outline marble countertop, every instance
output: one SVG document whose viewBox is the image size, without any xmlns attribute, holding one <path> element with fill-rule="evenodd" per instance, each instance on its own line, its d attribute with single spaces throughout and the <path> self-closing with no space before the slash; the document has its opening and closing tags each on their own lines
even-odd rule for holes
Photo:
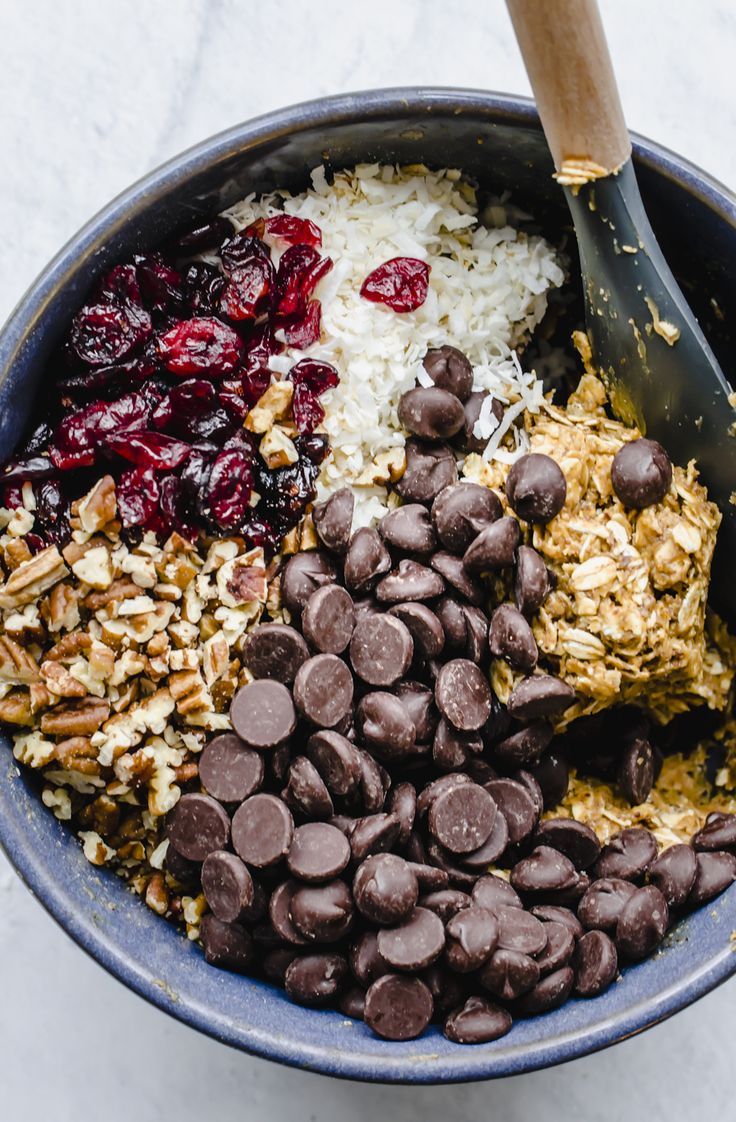
<svg viewBox="0 0 736 1122">
<path fill-rule="evenodd" d="M 235 0 L 133 0 L 125 5 L 103 0 L 6 0 L 0 51 L 0 139 L 5 156 L 0 191 L 0 320 L 6 316 L 27 285 L 61 244 L 108 199 L 165 158 L 216 131 L 280 105 L 334 92 L 393 85 L 465 85 L 526 94 L 529 89 L 502 0 L 373 0 L 370 5 L 348 5 L 345 0 L 287 1 L 261 8 Z M 125 990 L 75 947 L 32 899 L 0 856 L 0 944 L 3 1014 L 0 1020 L 2 1116 L 23 1122 L 68 1122 L 92 1110 L 107 1122 L 138 1122 L 253 1119 L 367 1122 L 382 1115 L 396 1122 L 475 1119 L 603 1122 L 644 1116 L 653 1122 L 729 1115 L 736 1015 L 733 981 L 663 1026 L 604 1053 L 559 1068 L 493 1084 L 427 1089 L 358 1086 L 289 1070 L 235 1053 L 172 1021 Z M 600 0 L 630 127 L 685 155 L 736 189 L 734 58 L 736 54 L 736 9 L 730 0 Z"/>
</svg>

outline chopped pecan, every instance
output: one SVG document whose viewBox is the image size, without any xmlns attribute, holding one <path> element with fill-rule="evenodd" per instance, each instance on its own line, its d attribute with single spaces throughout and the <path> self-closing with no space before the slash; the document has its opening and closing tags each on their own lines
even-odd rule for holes
<svg viewBox="0 0 736 1122">
<path fill-rule="evenodd" d="M 71 565 L 72 571 L 79 580 L 97 590 L 107 590 L 112 583 L 114 575 L 111 554 L 106 545 L 99 545 L 86 551 L 83 556 Z"/>
<path fill-rule="evenodd" d="M 155 567 L 160 583 L 174 585 L 182 592 L 197 575 L 197 569 L 189 556 L 166 552 L 161 560 L 156 563 Z"/>
<path fill-rule="evenodd" d="M 50 707 L 57 703 L 57 698 L 51 694 L 45 685 L 41 681 L 31 684 L 30 689 L 30 705 L 31 711 L 34 715 L 42 710 Z"/>
<path fill-rule="evenodd" d="M 115 713 L 120 714 L 124 713 L 138 698 L 140 690 L 140 683 L 139 679 L 135 678 L 127 682 L 125 686 L 119 691 L 117 698 L 113 703 L 113 709 Z"/>
<path fill-rule="evenodd" d="M 96 612 L 115 601 L 122 601 L 137 597 L 140 592 L 140 587 L 133 581 L 124 577 L 116 579 L 103 590 L 93 591 L 86 596 L 83 601 L 84 606 L 91 612 Z"/>
<path fill-rule="evenodd" d="M 223 675 L 229 664 L 230 658 L 229 645 L 223 631 L 218 631 L 205 642 L 203 656 L 203 668 L 205 680 L 209 687 Z"/>
<path fill-rule="evenodd" d="M 56 585 L 51 591 L 45 606 L 46 610 L 45 614 L 49 631 L 54 632 L 63 631 L 70 631 L 79 625 L 80 620 L 78 591 L 67 582 L 63 582 Z"/>
<path fill-rule="evenodd" d="M 45 685 L 50 693 L 58 697 L 73 698 L 81 698 L 87 696 L 88 691 L 84 685 L 68 671 L 60 661 L 48 660 L 41 664 L 41 676 Z"/>
<path fill-rule="evenodd" d="M 98 832 L 103 837 L 108 838 L 114 834 L 118 829 L 121 817 L 121 809 L 119 804 L 107 794 L 102 794 L 80 810 L 79 817 L 80 824 Z"/>
<path fill-rule="evenodd" d="M 80 735 L 75 735 L 58 742 L 55 749 L 55 757 L 63 768 L 88 775 L 100 775 L 100 766 L 97 760 L 97 750 L 92 746 L 88 737 Z"/>
<path fill-rule="evenodd" d="M 115 519 L 117 512 L 115 486 L 112 476 L 106 475 L 96 483 L 87 495 L 72 505 L 72 512 L 79 520 L 82 530 L 92 533 L 102 529 Z"/>
<path fill-rule="evenodd" d="M 0 722 L 16 725 L 31 727 L 34 725 L 34 718 L 31 710 L 30 695 L 28 691 L 19 688 L 10 691 L 6 696 L 0 699 Z"/>
<path fill-rule="evenodd" d="M 177 712 L 184 715 L 212 708 L 212 698 L 199 670 L 180 671 L 170 675 L 168 683 L 169 690 L 176 703 Z"/>
<path fill-rule="evenodd" d="M 250 411 L 245 421 L 245 427 L 250 431 L 256 433 L 267 433 L 271 428 L 275 421 L 285 416 L 291 405 L 294 387 L 292 382 L 288 381 L 273 382 Z"/>
<path fill-rule="evenodd" d="M 152 753 L 144 747 L 132 753 L 127 752 L 118 757 L 114 765 L 114 772 L 117 778 L 128 786 L 135 788 L 147 784 L 153 775 L 155 761 Z"/>
<path fill-rule="evenodd" d="M 11 572 L 18 568 L 21 564 L 31 559 L 32 555 L 30 550 L 25 540 L 21 538 L 15 538 L 7 542 L 3 547 L 3 560 L 6 568 Z"/>
<path fill-rule="evenodd" d="M 160 632 L 150 640 L 146 647 L 146 653 L 151 658 L 156 658 L 166 653 L 170 648 L 170 641 L 168 635 L 164 632 Z"/>
<path fill-rule="evenodd" d="M 115 663 L 115 656 L 114 651 L 101 642 L 94 641 L 88 655 L 88 659 L 91 675 L 96 678 L 105 681 L 113 674 Z"/>
<path fill-rule="evenodd" d="M 89 736 L 98 731 L 109 716 L 110 706 L 108 702 L 97 698 L 87 698 L 63 703 L 57 706 L 41 718 L 41 729 L 48 734 L 66 737 Z"/>
<path fill-rule="evenodd" d="M 161 916 L 165 915 L 169 906 L 169 893 L 166 887 L 163 875 L 160 873 L 155 873 L 150 879 L 146 888 L 144 898 L 147 905 L 157 914 Z"/>
<path fill-rule="evenodd" d="M 279 425 L 274 424 L 261 440 L 259 447 L 259 453 L 268 468 L 272 470 L 291 465 L 298 461 L 299 455 L 294 443 Z"/>
<path fill-rule="evenodd" d="M 102 641 L 115 649 L 120 649 L 132 641 L 139 644 L 148 643 L 155 634 L 166 629 L 175 611 L 175 604 L 161 602 L 153 604 L 153 609 L 147 612 L 106 621 L 102 625 Z"/>
<path fill-rule="evenodd" d="M 236 607 L 242 604 L 253 601 L 265 603 L 267 596 L 266 572 L 262 550 L 256 549 L 224 563 L 217 571 L 217 586 L 221 602 L 228 607 Z"/>
<path fill-rule="evenodd" d="M 177 783 L 184 783 L 189 782 L 198 776 L 198 763 L 195 761 L 189 761 L 174 768 L 174 772 Z"/>
<path fill-rule="evenodd" d="M 19 565 L 11 574 L 4 586 L 0 587 L 0 608 L 14 608 L 33 602 L 68 575 L 68 569 L 56 546 L 50 546 Z"/>
<path fill-rule="evenodd" d="M 39 680 L 39 673 L 37 665 L 31 654 L 12 639 L 6 636 L 0 636 L 0 681 L 8 682 L 18 685 L 28 685 Z"/>
<path fill-rule="evenodd" d="M 46 660 L 68 661 L 90 650 L 94 639 L 85 631 L 76 631 L 62 637 L 46 654 Z"/>
</svg>

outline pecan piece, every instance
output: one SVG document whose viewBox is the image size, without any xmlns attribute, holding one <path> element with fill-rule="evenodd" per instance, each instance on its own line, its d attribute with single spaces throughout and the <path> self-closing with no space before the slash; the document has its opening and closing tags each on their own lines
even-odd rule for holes
<svg viewBox="0 0 736 1122">
<path fill-rule="evenodd" d="M 71 698 L 82 698 L 88 695 L 86 687 L 65 668 L 59 661 L 50 660 L 42 662 L 41 669 L 41 676 L 50 694 L 60 697 Z"/>
<path fill-rule="evenodd" d="M 46 652 L 46 660 L 59 661 L 71 660 L 88 651 L 92 647 L 93 639 L 87 632 L 76 631 L 62 637 L 55 645 Z"/>
<path fill-rule="evenodd" d="M 117 512 L 115 488 L 114 482 L 111 476 L 106 475 L 96 483 L 87 495 L 72 505 L 72 512 L 79 520 L 81 528 L 86 532 L 93 533 L 100 530 L 114 520 Z"/>
<path fill-rule="evenodd" d="M 50 592 L 47 603 L 42 606 L 42 613 L 46 619 L 49 632 L 72 631 L 80 622 L 78 591 L 66 581 L 55 586 Z"/>
<path fill-rule="evenodd" d="M 199 670 L 184 670 L 170 675 L 168 682 L 168 688 L 176 703 L 177 710 L 181 715 L 212 709 L 212 698 Z"/>
<path fill-rule="evenodd" d="M 47 734 L 65 737 L 89 736 L 98 731 L 109 716 L 110 706 L 108 702 L 97 698 L 84 698 L 63 703 L 57 706 L 41 718 L 41 728 Z"/>
<path fill-rule="evenodd" d="M 22 563 L 12 572 L 7 581 L 0 589 L 0 608 L 8 609 L 25 605 L 36 600 L 68 575 L 68 569 L 56 546 L 50 546 Z"/>
<path fill-rule="evenodd" d="M 121 601 L 137 597 L 140 592 L 140 587 L 131 580 L 120 577 L 103 590 L 92 591 L 84 598 L 83 603 L 86 608 L 93 613 L 107 606 L 114 601 Z"/>
<path fill-rule="evenodd" d="M 15 570 L 23 563 L 31 559 L 32 555 L 30 550 L 25 540 L 21 538 L 12 539 L 3 546 L 3 560 L 7 569 L 11 572 Z"/>
<path fill-rule="evenodd" d="M 12 639 L 6 636 L 0 636 L 0 680 L 19 685 L 28 685 L 39 680 L 39 673 L 37 665 L 31 654 Z"/>
<path fill-rule="evenodd" d="M 14 689 L 0 700 L 0 722 L 17 725 L 32 727 L 35 723 L 31 710 L 30 696 L 27 690 L 20 689 Z"/>
<path fill-rule="evenodd" d="M 119 826 L 121 815 L 120 805 L 108 795 L 104 794 L 96 798 L 79 812 L 79 820 L 80 824 L 99 833 L 103 837 L 109 837 L 115 834 Z"/>
</svg>

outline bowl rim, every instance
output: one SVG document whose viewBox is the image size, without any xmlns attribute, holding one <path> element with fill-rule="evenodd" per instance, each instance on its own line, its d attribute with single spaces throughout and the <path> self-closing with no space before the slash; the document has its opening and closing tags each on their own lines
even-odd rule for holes
<svg viewBox="0 0 736 1122">
<path fill-rule="evenodd" d="M 150 1003 L 184 1023 L 220 1041 L 260 1057 L 325 1074 L 368 1081 L 425 1083 L 469 1081 L 522 1073 L 554 1065 L 598 1051 L 663 1021 L 718 986 L 736 972 L 736 956 L 729 945 L 652 997 L 635 1002 L 590 1030 L 578 1030 L 538 1042 L 521 1057 L 494 1063 L 494 1053 L 466 1048 L 467 1059 L 450 1067 L 441 1063 L 439 1072 L 428 1062 L 421 1068 L 398 1056 L 395 1063 L 363 1055 L 342 1057 L 337 1066 L 333 1050 L 317 1042 L 309 1049 L 254 1029 L 245 1045 L 242 1031 L 236 1035 L 221 1023 L 214 1027 L 206 1009 L 181 1003 L 111 942 L 55 879 L 51 868 L 24 839 L 22 826 L 0 816 L 0 846 L 28 889 L 69 936 L 103 968 Z M 53 295 L 64 287 L 79 258 L 107 240 L 176 183 L 268 138 L 351 121 L 356 117 L 409 116 L 423 110 L 482 111 L 497 121 L 538 130 L 541 122 L 531 98 L 480 90 L 446 87 L 393 87 L 334 95 L 286 106 L 233 126 L 194 145 L 153 169 L 111 200 L 73 235 L 38 275 L 15 306 L 0 333 L 0 370 L 6 371 L 17 358 L 28 335 Z M 729 224 L 736 227 L 736 194 L 702 169 L 663 146 L 631 132 L 634 158 L 693 194 Z"/>
</svg>

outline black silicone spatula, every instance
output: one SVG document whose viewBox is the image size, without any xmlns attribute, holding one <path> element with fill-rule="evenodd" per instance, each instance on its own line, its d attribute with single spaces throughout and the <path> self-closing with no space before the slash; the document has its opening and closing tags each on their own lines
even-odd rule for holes
<svg viewBox="0 0 736 1122">
<path fill-rule="evenodd" d="M 638 423 L 647 435 L 660 441 L 678 465 L 696 459 L 704 483 L 723 514 L 711 588 L 713 604 L 732 622 L 736 620 L 736 504 L 736 435 L 732 435 L 736 411 L 729 401 L 731 389 L 662 254 L 645 213 L 631 159 L 631 148 L 596 0 L 506 0 L 535 95 L 549 146 L 571 211 L 579 248 L 586 308 L 586 324 L 595 362 L 608 382 L 613 409 L 625 421 Z M 683 237 L 688 217 L 683 213 Z M 655 87 L 650 96 L 661 96 Z"/>
</svg>

